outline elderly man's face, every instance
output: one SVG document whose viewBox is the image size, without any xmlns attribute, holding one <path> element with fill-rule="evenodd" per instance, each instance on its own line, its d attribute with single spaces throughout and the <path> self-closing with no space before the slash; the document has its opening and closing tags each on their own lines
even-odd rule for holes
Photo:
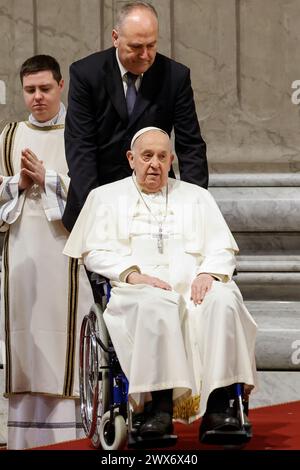
<svg viewBox="0 0 300 470">
<path fill-rule="evenodd" d="M 151 12 L 141 9 L 136 9 L 126 17 L 118 30 L 114 29 L 112 33 L 113 43 L 116 48 L 118 48 L 118 55 L 121 63 L 127 70 L 134 74 L 139 75 L 147 71 L 154 62 L 157 50 L 158 23 L 156 18 Z"/>
<path fill-rule="evenodd" d="M 127 156 L 130 166 L 135 172 L 138 183 L 143 190 L 150 193 L 158 192 L 162 187 L 166 186 L 169 172 L 174 157 L 171 151 L 171 145 L 169 137 L 160 131 L 153 130 L 143 133 L 135 142 L 132 151 L 127 151 Z"/>
</svg>

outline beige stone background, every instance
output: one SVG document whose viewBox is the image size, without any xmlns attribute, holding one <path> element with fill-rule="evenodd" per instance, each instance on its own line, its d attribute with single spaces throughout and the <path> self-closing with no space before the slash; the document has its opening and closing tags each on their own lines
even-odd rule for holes
<svg viewBox="0 0 300 470">
<path fill-rule="evenodd" d="M 160 16 L 159 50 L 190 67 L 198 114 L 203 135 L 208 145 L 208 159 L 210 170 L 210 190 L 215 197 L 241 249 L 237 266 L 238 274 L 235 279 L 241 289 L 248 308 L 258 324 L 258 338 L 256 344 L 256 356 L 260 382 L 259 391 L 251 398 L 250 407 L 300 400 L 300 350 L 295 350 L 300 341 L 300 105 L 292 104 L 292 83 L 300 79 L 300 0 L 152 0 Z M 22 119 L 28 116 L 23 104 L 18 71 L 23 61 L 34 54 L 43 53 L 54 55 L 60 61 L 68 89 L 68 70 L 70 63 L 86 55 L 111 46 L 111 33 L 117 8 L 124 2 L 120 0 L 0 0 L 0 119 Z M 5 441 L 7 404 L 0 397 L 0 444 Z M 0 392 L 3 387 L 3 370 L 0 370 Z M 300 81 L 297 96 L 300 102 Z"/>
<path fill-rule="evenodd" d="M 300 78 L 300 0 L 152 0 L 160 15 L 160 30 L 159 47 L 160 51 L 191 67 L 193 85 L 202 132 L 208 145 L 208 157 L 211 172 L 287 172 L 300 170 L 300 107 L 291 103 L 292 82 Z M 48 53 L 54 55 L 60 62 L 68 86 L 68 67 L 71 62 L 88 54 L 111 45 L 111 32 L 117 7 L 123 2 L 119 0 L 0 0 L 0 119 L 20 119 L 27 115 L 22 100 L 17 70 L 26 58 L 37 53 Z"/>
</svg>

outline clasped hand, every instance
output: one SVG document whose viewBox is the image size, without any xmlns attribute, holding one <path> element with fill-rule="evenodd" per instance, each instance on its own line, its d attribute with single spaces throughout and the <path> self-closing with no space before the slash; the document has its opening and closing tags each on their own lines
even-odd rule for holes
<svg viewBox="0 0 300 470">
<path fill-rule="evenodd" d="M 21 160 L 21 166 L 19 186 L 20 190 L 24 190 L 31 186 L 33 183 L 37 184 L 44 189 L 45 177 L 45 169 L 42 161 L 38 159 L 36 155 L 28 148 L 22 151 Z"/>
<path fill-rule="evenodd" d="M 211 289 L 212 283 L 214 279 L 211 275 L 206 273 L 202 273 L 195 278 L 192 283 L 191 288 L 191 299 L 195 304 L 201 304 L 207 292 Z M 136 272 L 131 272 L 127 278 L 127 282 L 131 284 L 146 284 L 159 288 L 166 290 L 172 290 L 171 285 L 164 281 L 158 278 L 144 274 Z"/>
</svg>

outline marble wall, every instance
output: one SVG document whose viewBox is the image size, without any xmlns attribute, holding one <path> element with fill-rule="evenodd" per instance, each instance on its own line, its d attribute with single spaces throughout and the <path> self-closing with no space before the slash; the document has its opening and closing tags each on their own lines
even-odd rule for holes
<svg viewBox="0 0 300 470">
<path fill-rule="evenodd" d="M 191 69 L 198 112 L 203 134 L 208 144 L 208 155 L 210 168 L 212 173 L 237 172 L 296 172 L 300 170 L 300 106 L 291 103 L 292 83 L 300 78 L 299 64 L 300 60 L 300 0 L 152 0 L 160 15 L 160 51 L 188 65 Z M 61 65 L 68 84 L 68 67 L 71 62 L 83 56 L 111 45 L 111 32 L 117 7 L 125 1 L 116 0 L 0 0 L 0 119 L 20 119 L 26 115 L 22 100 L 19 80 L 17 71 L 24 60 L 35 53 L 48 53 L 56 56 Z"/>
<path fill-rule="evenodd" d="M 149 0 L 157 8 L 160 19 L 159 50 L 190 67 L 197 108 L 203 135 L 208 145 L 208 157 L 211 179 L 211 189 L 236 237 L 243 256 L 239 259 L 237 280 L 249 305 L 266 334 L 261 345 L 272 335 L 267 358 L 276 351 L 278 339 L 287 337 L 291 325 L 297 320 L 299 326 L 300 296 L 299 292 L 300 274 L 299 262 L 300 250 L 300 67 L 300 0 Z M 0 0 L 0 119 L 23 119 L 27 114 L 23 104 L 18 71 L 23 61 L 34 54 L 43 53 L 54 55 L 60 63 L 66 80 L 65 103 L 68 89 L 68 68 L 71 62 L 91 53 L 111 46 L 111 34 L 116 12 L 123 0 Z M 279 362 L 271 366 L 272 371 L 260 372 L 260 392 L 254 397 L 253 406 L 299 399 L 300 372 L 278 372 Z M 0 445 L 5 436 L 6 402 L 0 402 Z M 273 334 L 274 321 L 282 317 L 283 300 L 287 321 Z M 0 393 L 4 375 L 0 370 Z M 291 87 L 294 81 L 299 88 L 298 92 Z M 297 325 L 292 334 L 300 333 Z"/>
</svg>

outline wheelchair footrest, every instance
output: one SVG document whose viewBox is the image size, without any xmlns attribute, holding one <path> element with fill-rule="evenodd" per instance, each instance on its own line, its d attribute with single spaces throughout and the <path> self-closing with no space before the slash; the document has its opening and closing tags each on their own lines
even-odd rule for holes
<svg viewBox="0 0 300 470">
<path fill-rule="evenodd" d="M 177 435 L 170 434 L 166 434 L 160 437 L 150 438 L 143 438 L 137 434 L 137 436 L 130 433 L 128 435 L 128 448 L 153 448 L 168 447 L 176 445 L 177 441 Z"/>
<path fill-rule="evenodd" d="M 251 427 L 243 427 L 239 430 L 235 431 L 222 431 L 214 430 L 208 431 L 203 434 L 201 438 L 201 442 L 205 444 L 221 445 L 226 446 L 239 446 L 246 443 L 250 441 L 252 437 L 252 432 Z"/>
</svg>

